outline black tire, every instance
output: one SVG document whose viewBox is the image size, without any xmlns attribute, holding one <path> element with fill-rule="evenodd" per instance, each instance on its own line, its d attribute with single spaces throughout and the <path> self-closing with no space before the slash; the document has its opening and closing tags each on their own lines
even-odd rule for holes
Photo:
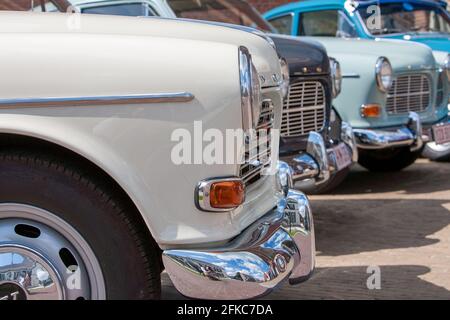
<svg viewBox="0 0 450 320">
<path fill-rule="evenodd" d="M 449 162 L 450 160 L 450 143 L 447 149 L 442 148 L 442 150 L 437 150 L 428 144 L 427 144 L 424 149 L 422 156 L 429 159 L 433 161 L 442 162 Z"/>
<path fill-rule="evenodd" d="M 330 181 L 322 185 L 317 186 L 311 185 L 307 186 L 304 188 L 302 188 L 302 191 L 310 195 L 328 194 L 329 193 L 336 189 L 347 177 L 350 172 L 350 167 L 348 167 L 340 171 L 331 178 Z"/>
<path fill-rule="evenodd" d="M 76 229 L 91 247 L 101 267 L 105 284 L 107 299 L 159 299 L 161 291 L 160 270 L 160 251 L 154 241 L 149 238 L 148 231 L 136 213 L 135 207 L 110 183 L 104 179 L 95 178 L 96 173 L 89 170 L 82 170 L 68 161 L 34 152 L 18 150 L 1 150 L 0 155 L 0 203 L 17 203 L 31 205 L 48 211 L 59 217 Z"/>
<path fill-rule="evenodd" d="M 403 147 L 401 148 L 390 149 L 382 150 L 359 150 L 359 164 L 369 170 L 375 172 L 392 172 L 399 171 L 411 165 L 418 159 L 421 154 L 422 150 L 411 152 L 409 147 Z"/>
</svg>

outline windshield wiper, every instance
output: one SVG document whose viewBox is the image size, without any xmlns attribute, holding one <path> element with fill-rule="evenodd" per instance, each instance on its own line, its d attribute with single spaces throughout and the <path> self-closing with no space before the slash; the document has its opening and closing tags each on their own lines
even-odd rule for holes
<svg viewBox="0 0 450 320">
<path fill-rule="evenodd" d="M 377 29 L 371 30 L 371 33 L 374 35 L 381 34 L 398 33 L 404 32 L 404 31 L 400 29 L 396 29 L 384 28 L 382 29 Z"/>
</svg>

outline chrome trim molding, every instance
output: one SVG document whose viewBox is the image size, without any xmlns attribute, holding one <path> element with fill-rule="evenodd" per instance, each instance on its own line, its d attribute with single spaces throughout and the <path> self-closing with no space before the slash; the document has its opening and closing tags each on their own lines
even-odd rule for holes
<svg viewBox="0 0 450 320">
<path fill-rule="evenodd" d="M 301 192 L 289 190 L 288 195 L 280 200 L 277 207 L 252 225 L 224 247 L 214 248 L 186 250 L 164 250 L 163 255 L 163 262 L 166 270 L 178 291 L 187 297 L 201 299 L 249 299 L 259 297 L 268 293 L 285 280 L 289 280 L 289 284 L 295 284 L 305 281 L 313 272 L 315 265 L 315 239 L 313 218 L 308 198 Z"/>
<path fill-rule="evenodd" d="M 351 73 L 347 74 L 342 74 L 342 78 L 348 78 L 359 79 L 360 77 L 360 75 L 355 73 Z"/>
<path fill-rule="evenodd" d="M 193 94 L 185 92 L 180 92 L 178 93 L 169 93 L 147 94 L 130 95 L 110 96 L 99 96 L 77 97 L 57 97 L 35 98 L 5 99 L 0 99 L 0 109 L 19 108 L 35 108 L 56 107 L 91 106 L 139 104 L 170 103 L 187 102 L 191 101 L 195 98 Z"/>
</svg>

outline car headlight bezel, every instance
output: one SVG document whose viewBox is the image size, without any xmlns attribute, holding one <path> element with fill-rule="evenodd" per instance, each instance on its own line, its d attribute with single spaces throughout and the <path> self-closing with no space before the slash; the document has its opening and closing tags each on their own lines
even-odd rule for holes
<svg viewBox="0 0 450 320">
<path fill-rule="evenodd" d="M 375 67 L 375 72 L 377 85 L 380 91 L 384 92 L 385 93 L 389 91 L 391 89 L 394 79 L 392 66 L 388 58 L 384 57 L 380 57 L 377 61 Z"/>
<path fill-rule="evenodd" d="M 338 97 L 341 92 L 342 88 L 342 72 L 340 64 L 337 60 L 331 57 L 329 58 L 330 62 L 330 70 L 332 81 L 332 92 L 333 98 L 334 98 Z"/>
<path fill-rule="evenodd" d="M 255 129 L 257 126 L 261 112 L 261 104 L 262 102 L 260 81 L 258 73 L 253 63 L 249 50 L 244 47 L 239 47 L 239 71 L 240 81 L 241 101 L 242 115 L 243 129 L 246 130 Z"/>
<path fill-rule="evenodd" d="M 281 92 L 284 99 L 287 98 L 289 92 L 290 82 L 290 72 L 288 63 L 286 59 L 284 58 L 280 58 L 281 74 L 282 78 L 281 87 Z"/>
<path fill-rule="evenodd" d="M 446 60 L 445 59 L 443 67 L 446 73 L 447 79 L 450 83 L 450 54 L 448 54 Z"/>
</svg>

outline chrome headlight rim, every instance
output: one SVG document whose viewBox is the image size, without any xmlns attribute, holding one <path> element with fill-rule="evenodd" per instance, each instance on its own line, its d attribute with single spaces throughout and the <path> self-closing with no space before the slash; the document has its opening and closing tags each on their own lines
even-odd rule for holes
<svg viewBox="0 0 450 320">
<path fill-rule="evenodd" d="M 443 67 L 446 73 L 447 78 L 447 82 L 448 80 L 450 83 L 450 54 L 448 54 L 446 60 L 445 59 Z"/>
<path fill-rule="evenodd" d="M 282 79 L 281 86 L 281 90 L 283 98 L 286 99 L 289 93 L 290 81 L 290 72 L 288 63 L 286 59 L 284 58 L 280 58 L 281 73 Z"/>
<path fill-rule="evenodd" d="M 394 79 L 392 66 L 388 58 L 384 57 L 380 57 L 377 61 L 375 67 L 376 80 L 379 90 L 385 93 L 389 91 L 391 89 L 393 82 Z M 382 73 L 386 73 L 387 70 L 387 75 Z"/>
<path fill-rule="evenodd" d="M 261 86 L 258 73 L 252 61 L 251 55 L 249 51 L 246 47 L 239 47 L 239 67 L 240 85 L 241 97 L 242 119 L 244 131 L 245 130 L 255 129 L 259 120 L 261 112 Z"/>
<path fill-rule="evenodd" d="M 333 98 L 337 98 L 341 92 L 342 88 L 342 73 L 340 64 L 335 58 L 329 57 L 330 63 L 330 69 L 332 81 L 332 92 Z"/>
</svg>

